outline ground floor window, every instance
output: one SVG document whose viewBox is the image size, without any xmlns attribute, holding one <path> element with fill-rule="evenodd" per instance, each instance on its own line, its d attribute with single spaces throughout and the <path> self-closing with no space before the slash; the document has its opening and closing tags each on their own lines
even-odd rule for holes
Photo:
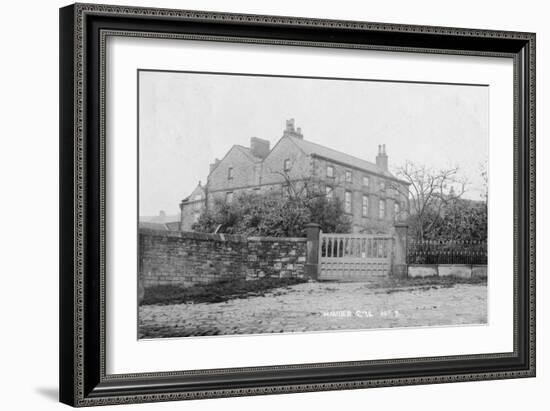
<svg viewBox="0 0 550 411">
<path fill-rule="evenodd" d="M 386 200 L 384 199 L 380 199 L 379 202 L 379 217 L 380 219 L 384 219 L 386 214 L 385 215 L 386 205 Z"/>
<path fill-rule="evenodd" d="M 350 191 L 346 191 L 345 193 L 344 204 L 345 212 L 347 213 L 351 213 L 352 211 L 352 194 Z"/>
<path fill-rule="evenodd" d="M 368 217 L 368 197 L 367 195 L 363 195 L 362 198 L 362 216 L 364 217 Z"/>
</svg>

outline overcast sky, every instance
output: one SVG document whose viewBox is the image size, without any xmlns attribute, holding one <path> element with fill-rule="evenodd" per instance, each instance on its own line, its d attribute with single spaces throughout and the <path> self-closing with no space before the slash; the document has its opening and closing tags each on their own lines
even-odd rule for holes
<svg viewBox="0 0 550 411">
<path fill-rule="evenodd" d="M 488 160 L 488 86 L 474 86 L 388 82 L 331 80 L 184 73 L 150 72 L 141 71 L 139 84 L 140 216 L 157 215 L 161 209 L 170 214 L 177 214 L 179 202 L 191 192 L 199 181 L 206 182 L 209 165 L 216 157 L 221 159 L 234 143 L 248 146 L 251 135 L 270 140 L 272 148 L 282 135 L 286 119 L 295 118 L 297 126 L 302 128 L 304 139 L 374 162 L 378 144 L 385 144 L 391 170 L 409 160 L 436 168 L 459 166 L 463 174 L 471 181 L 466 198 L 480 199 L 482 184 L 479 171 L 481 164 Z"/>
</svg>

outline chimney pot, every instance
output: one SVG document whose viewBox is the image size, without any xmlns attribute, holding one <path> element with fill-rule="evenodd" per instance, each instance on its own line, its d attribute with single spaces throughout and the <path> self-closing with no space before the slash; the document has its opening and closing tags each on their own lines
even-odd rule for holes
<svg viewBox="0 0 550 411">
<path fill-rule="evenodd" d="M 301 127 L 299 127 L 295 128 L 295 120 L 296 119 L 292 118 L 288 120 L 286 120 L 286 128 L 283 133 L 283 137 L 291 137 L 303 139 L 303 136 L 301 132 Z"/>
</svg>

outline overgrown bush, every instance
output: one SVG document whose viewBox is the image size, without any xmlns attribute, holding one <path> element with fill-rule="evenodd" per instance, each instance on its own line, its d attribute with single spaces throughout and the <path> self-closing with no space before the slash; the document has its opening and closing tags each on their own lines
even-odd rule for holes
<svg viewBox="0 0 550 411">
<path fill-rule="evenodd" d="M 201 232 L 213 232 L 217 230 L 224 233 L 262 236 L 299 237 L 305 235 L 305 225 L 311 222 L 320 223 L 322 231 L 346 233 L 351 231 L 351 222 L 349 218 L 344 212 L 341 202 L 337 199 L 332 200 L 323 195 L 317 195 L 311 193 L 302 197 L 294 196 L 285 196 L 275 192 L 259 193 L 243 193 L 236 196 L 230 204 L 222 199 L 216 199 L 212 208 L 203 212 L 197 223 L 193 225 L 193 230 Z"/>
</svg>

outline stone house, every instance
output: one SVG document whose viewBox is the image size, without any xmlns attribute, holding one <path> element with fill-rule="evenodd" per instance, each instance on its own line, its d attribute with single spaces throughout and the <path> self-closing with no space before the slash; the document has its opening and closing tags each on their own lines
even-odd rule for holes
<svg viewBox="0 0 550 411">
<path fill-rule="evenodd" d="M 180 231 L 191 231 L 194 223 L 198 221 L 199 217 L 205 206 L 206 202 L 206 188 L 199 182 L 197 186 L 188 197 L 182 200 L 180 204 Z"/>
<path fill-rule="evenodd" d="M 313 182 L 330 198 L 340 198 L 346 212 L 351 218 L 354 232 L 389 232 L 394 222 L 402 216 L 406 206 L 408 187 L 408 183 L 398 179 L 388 171 L 388 158 L 384 145 L 379 145 L 375 163 L 305 140 L 300 128 L 295 128 L 294 118 L 286 121 L 284 133 L 272 149 L 269 141 L 255 137 L 250 138 L 250 148 L 235 144 L 221 160 L 216 159 L 210 166 L 207 182 L 203 187 L 200 182 L 190 195 L 181 202 L 181 230 L 186 231 L 190 229 L 206 206 L 211 208 L 217 198 L 230 202 L 242 192 L 262 192 L 268 190 L 278 190 L 283 195 L 289 184 L 304 184 Z"/>
</svg>

